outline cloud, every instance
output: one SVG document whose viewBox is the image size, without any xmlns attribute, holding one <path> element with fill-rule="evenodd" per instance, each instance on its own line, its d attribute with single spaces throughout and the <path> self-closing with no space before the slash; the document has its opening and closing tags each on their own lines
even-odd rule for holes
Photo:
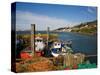
<svg viewBox="0 0 100 75">
<path fill-rule="evenodd" d="M 94 6 L 94 8 L 92 7 L 88 7 L 87 10 L 90 14 L 94 14 L 97 10 Z"/>
<path fill-rule="evenodd" d="M 29 25 L 34 24 L 36 24 L 36 29 L 39 30 L 46 30 L 48 26 L 49 27 L 51 28 L 49 29 L 53 29 L 51 30 L 56 29 L 61 27 L 65 27 L 71 23 L 71 22 L 67 20 L 54 17 L 46 16 L 47 15 L 42 15 L 30 12 L 24 11 L 16 11 L 16 26 L 17 30 L 29 30 L 31 26 Z"/>
</svg>

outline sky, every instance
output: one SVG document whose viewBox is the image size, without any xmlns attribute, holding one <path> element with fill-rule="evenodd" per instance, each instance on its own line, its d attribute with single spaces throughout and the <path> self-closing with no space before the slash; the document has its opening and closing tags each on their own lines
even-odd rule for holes
<svg viewBox="0 0 100 75">
<path fill-rule="evenodd" d="M 63 27 L 71 27 L 76 25 L 82 23 L 95 20 L 97 19 L 97 9 L 96 7 L 88 6 L 82 6 L 66 5 L 51 4 L 47 4 L 31 3 L 27 3 L 17 2 L 16 5 L 16 30 L 30 30 L 31 24 L 36 24 L 36 30 L 40 31 L 43 30 L 47 30 L 47 27 L 50 27 L 51 31 L 52 30 Z"/>
</svg>

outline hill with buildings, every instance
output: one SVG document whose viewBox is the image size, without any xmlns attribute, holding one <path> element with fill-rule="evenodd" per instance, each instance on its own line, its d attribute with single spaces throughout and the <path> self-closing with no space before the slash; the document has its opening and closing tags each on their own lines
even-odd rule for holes
<svg viewBox="0 0 100 75">
<path fill-rule="evenodd" d="M 53 31 L 58 32 L 74 32 L 84 34 L 91 34 L 92 35 L 97 33 L 97 20 L 94 21 L 82 23 L 78 25 L 72 26 L 74 27 L 67 27 L 59 28 Z"/>
</svg>

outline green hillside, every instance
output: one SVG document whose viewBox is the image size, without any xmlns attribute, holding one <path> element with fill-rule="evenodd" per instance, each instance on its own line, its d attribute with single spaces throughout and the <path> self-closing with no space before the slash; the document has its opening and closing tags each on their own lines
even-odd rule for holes
<svg viewBox="0 0 100 75">
<path fill-rule="evenodd" d="M 83 23 L 73 27 L 71 32 L 74 32 L 86 34 L 92 34 L 92 35 L 97 33 L 97 20 L 94 21 L 85 23 Z"/>
</svg>

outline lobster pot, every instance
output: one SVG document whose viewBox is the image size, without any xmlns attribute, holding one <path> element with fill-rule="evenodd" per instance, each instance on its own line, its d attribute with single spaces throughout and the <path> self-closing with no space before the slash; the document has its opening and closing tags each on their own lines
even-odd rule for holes
<svg viewBox="0 0 100 75">
<path fill-rule="evenodd" d="M 68 52 L 65 56 L 65 61 L 64 59 L 66 66 L 73 66 L 74 62 L 74 58 L 73 54 L 69 53 Z"/>
<path fill-rule="evenodd" d="M 62 66 L 64 61 L 64 56 L 63 55 L 59 55 L 56 59 L 56 61 L 57 61 L 59 66 Z"/>
<path fill-rule="evenodd" d="M 74 64 L 82 64 L 83 63 L 85 59 L 85 55 L 81 53 L 78 53 L 74 54 Z"/>
<path fill-rule="evenodd" d="M 74 54 L 68 53 L 65 55 L 65 61 L 64 59 L 66 66 L 72 66 L 76 64 L 80 64 L 84 62 L 85 56 L 84 54 L 78 53 Z"/>
</svg>

